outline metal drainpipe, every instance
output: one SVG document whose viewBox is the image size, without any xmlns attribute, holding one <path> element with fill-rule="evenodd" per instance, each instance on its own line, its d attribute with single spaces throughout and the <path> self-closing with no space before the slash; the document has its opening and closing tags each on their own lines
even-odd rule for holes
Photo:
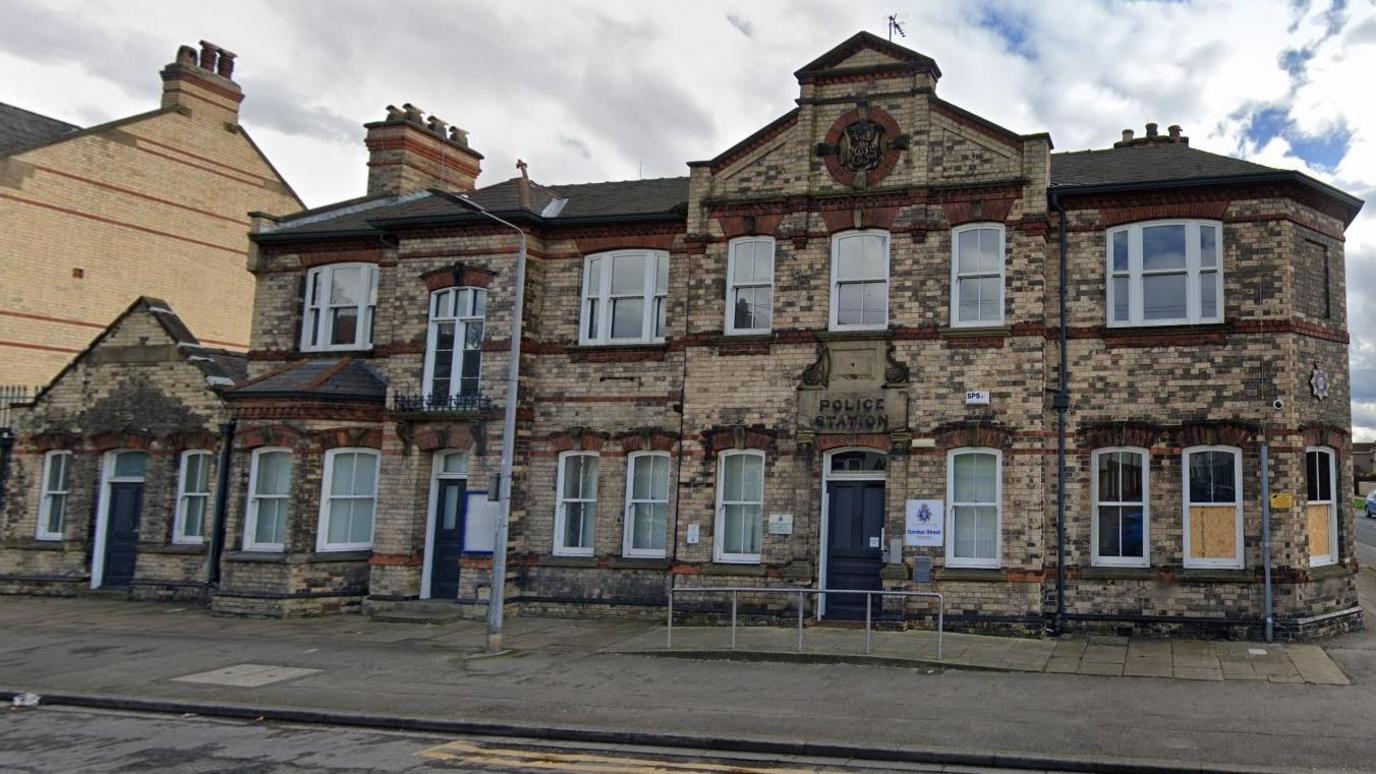
<svg viewBox="0 0 1376 774">
<path fill-rule="evenodd" d="M 1067 441 L 1066 436 L 1067 413 L 1069 408 L 1067 343 L 1068 337 L 1067 303 L 1068 289 L 1067 227 L 1065 210 L 1057 194 L 1053 190 L 1050 194 L 1051 205 L 1058 215 L 1059 267 L 1059 350 L 1058 388 L 1052 404 L 1058 414 L 1057 491 L 1057 588 L 1054 633 L 1058 635 L 1063 631 L 1065 613 L 1066 561 L 1066 497 L 1067 475 L 1066 452 Z"/>
<path fill-rule="evenodd" d="M 229 485 L 229 474 L 232 457 L 232 449 L 237 424 L 236 420 L 232 419 L 220 425 L 221 445 L 216 484 L 215 523 L 208 554 L 209 565 L 207 579 L 207 588 L 218 588 L 220 580 L 220 566 L 227 529 L 227 508 Z"/>
<path fill-rule="evenodd" d="M 1273 642 L 1274 627 L 1272 573 L 1271 527 L 1269 460 L 1269 438 L 1263 435 L 1260 452 L 1262 491 L 1262 538 L 1264 575 L 1265 642 Z"/>
</svg>

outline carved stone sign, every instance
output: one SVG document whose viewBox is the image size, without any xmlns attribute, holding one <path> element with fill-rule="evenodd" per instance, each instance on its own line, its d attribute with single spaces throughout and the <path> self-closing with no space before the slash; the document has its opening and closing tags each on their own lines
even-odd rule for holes
<svg viewBox="0 0 1376 774">
<path fill-rule="evenodd" d="M 901 394 L 890 391 L 880 391 L 860 393 L 819 392 L 800 392 L 798 421 L 800 429 L 822 434 L 854 434 L 885 433 L 906 427 L 906 402 Z"/>
</svg>

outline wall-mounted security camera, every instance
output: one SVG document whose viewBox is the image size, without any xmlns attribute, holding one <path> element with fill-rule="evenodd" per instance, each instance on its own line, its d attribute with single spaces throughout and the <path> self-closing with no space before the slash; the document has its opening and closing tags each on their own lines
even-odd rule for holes
<svg viewBox="0 0 1376 774">
<path fill-rule="evenodd" d="M 1283 409 L 1285 405 L 1284 400 L 1280 398 L 1276 398 L 1272 404 L 1273 408 L 1278 411 Z"/>
</svg>

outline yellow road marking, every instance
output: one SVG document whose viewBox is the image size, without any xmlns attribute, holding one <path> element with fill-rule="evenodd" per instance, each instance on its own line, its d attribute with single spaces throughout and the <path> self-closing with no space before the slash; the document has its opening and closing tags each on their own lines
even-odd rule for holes
<svg viewBox="0 0 1376 774">
<path fill-rule="evenodd" d="M 418 756 L 442 761 L 480 764 L 516 766 L 527 768 L 593 773 L 622 774 L 626 772 L 660 772 L 664 774 L 683 774 L 693 772 L 722 772 L 726 774 L 822 774 L 822 770 L 773 767 L 764 768 L 702 762 L 678 762 L 585 753 L 564 753 L 552 751 L 505 748 L 455 741 L 419 752 Z"/>
</svg>

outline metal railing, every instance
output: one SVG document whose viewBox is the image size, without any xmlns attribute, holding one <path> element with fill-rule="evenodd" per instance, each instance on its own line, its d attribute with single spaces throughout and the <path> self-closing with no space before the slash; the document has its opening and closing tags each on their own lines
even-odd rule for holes
<svg viewBox="0 0 1376 774">
<path fill-rule="evenodd" d="M 806 595 L 847 594 L 860 594 L 866 596 L 865 639 L 865 654 L 870 655 L 872 648 L 871 636 L 872 612 L 872 601 L 874 596 L 933 598 L 938 601 L 937 627 L 937 659 L 942 659 L 942 642 L 944 626 L 944 596 L 936 592 L 892 591 L 799 588 L 723 587 L 681 587 L 668 589 L 668 619 L 666 633 L 666 649 L 672 649 L 674 602 L 675 594 L 691 593 L 696 594 L 731 593 L 731 649 L 736 650 L 738 599 L 739 593 L 794 595 L 798 596 L 797 619 L 797 652 L 803 652 L 803 626 Z"/>
</svg>

